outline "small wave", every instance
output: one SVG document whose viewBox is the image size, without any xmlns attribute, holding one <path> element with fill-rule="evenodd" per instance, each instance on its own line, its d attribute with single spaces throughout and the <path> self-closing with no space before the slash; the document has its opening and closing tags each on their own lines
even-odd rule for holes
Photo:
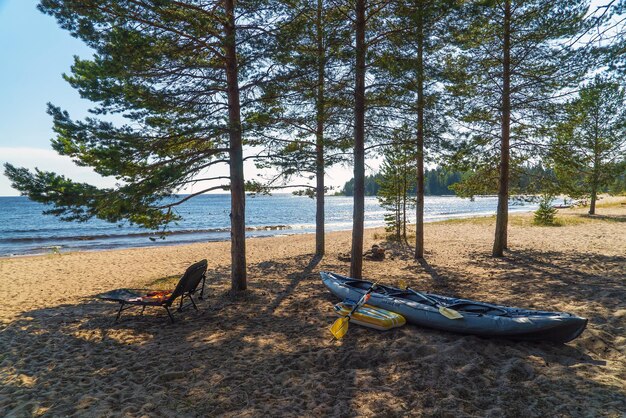
<svg viewBox="0 0 626 418">
<path fill-rule="evenodd" d="M 298 230 L 311 229 L 315 229 L 315 224 L 306 224 L 302 223 L 304 224 L 291 224 L 288 229 Z"/>
<path fill-rule="evenodd" d="M 246 231 L 264 231 L 283 230 L 288 230 L 293 229 L 293 227 L 289 225 L 267 225 L 263 226 L 252 226 L 246 227 Z M 230 231 L 229 227 L 227 230 Z"/>
<path fill-rule="evenodd" d="M 214 229 L 192 230 L 183 230 L 167 231 L 164 233 L 147 232 L 142 232 L 118 234 L 105 234 L 83 235 L 59 236 L 38 236 L 22 237 L 0 238 L 0 243 L 31 243 L 53 241 L 91 241 L 98 240 L 121 239 L 125 238 L 158 237 L 162 235 L 168 236 L 171 235 L 179 235 L 200 233 L 221 232 L 227 232 L 231 230 L 228 228 L 212 228 Z"/>
<path fill-rule="evenodd" d="M 224 227 L 220 228 L 194 229 L 165 231 L 164 233 L 158 233 L 153 231 L 125 233 L 121 234 L 104 234 L 82 235 L 58 236 L 49 235 L 43 236 L 12 237 L 6 238 L 0 238 L 0 243 L 6 244 L 33 243 L 42 243 L 52 241 L 89 241 L 104 240 L 147 237 L 152 238 L 164 236 L 173 236 L 195 234 L 200 234 L 223 233 L 230 232 L 230 228 Z M 272 225 L 250 226 L 246 227 L 246 231 L 264 231 L 287 230 L 294 228 L 289 225 L 278 224 L 280 225 Z"/>
<path fill-rule="evenodd" d="M 456 218 L 464 218 L 479 217 L 486 216 L 495 215 L 495 209 L 494 211 L 472 212 L 457 212 L 441 213 L 429 215 L 425 215 L 423 219 L 431 219 L 442 220 Z"/>
</svg>

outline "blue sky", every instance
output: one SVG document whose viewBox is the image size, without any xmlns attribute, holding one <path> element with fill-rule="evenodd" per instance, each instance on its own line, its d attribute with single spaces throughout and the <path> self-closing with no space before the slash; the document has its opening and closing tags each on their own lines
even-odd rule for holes
<svg viewBox="0 0 626 418">
<path fill-rule="evenodd" d="M 89 169 L 74 167 L 69 159 L 59 156 L 50 148 L 49 141 L 53 136 L 51 119 L 46 112 L 46 103 L 51 102 L 71 111 L 73 115 L 80 117 L 85 115 L 90 103 L 81 99 L 78 93 L 62 79 L 62 74 L 69 71 L 74 55 L 89 56 L 92 52 L 80 41 L 70 36 L 68 32 L 59 28 L 54 18 L 43 14 L 36 9 L 37 0 L 0 0 L 0 163 L 7 161 L 17 165 L 58 171 L 68 175 L 75 175 L 81 180 L 103 185 L 111 182 L 104 182 Z M 0 174 L 0 195 L 15 195 L 19 193 L 10 188 L 8 179 Z"/>
<path fill-rule="evenodd" d="M 25 0 L 0 0 L 0 70 L 0 96 L 2 100 L 0 104 L 0 145 L 5 146 L 18 143 L 22 146 L 40 146 L 42 137 L 46 138 L 50 136 L 50 119 L 46 114 L 46 103 L 51 100 L 65 108 L 85 109 L 87 105 L 79 96 L 62 78 L 62 72 L 68 72 L 74 55 L 88 56 L 92 53 L 83 43 L 58 27 L 55 19 L 40 12 L 36 8 L 37 1 Z"/>
<path fill-rule="evenodd" d="M 75 166 L 69 158 L 57 155 L 50 147 L 50 139 L 54 137 L 51 118 L 46 112 L 46 103 L 50 102 L 68 111 L 74 119 L 86 116 L 91 103 L 80 98 L 79 94 L 62 78 L 62 73 L 69 73 L 75 55 L 88 58 L 92 52 L 87 46 L 59 27 L 55 19 L 38 11 L 36 0 L 0 0 L 0 165 L 9 162 L 15 165 L 60 173 L 78 181 L 83 181 L 99 186 L 110 186 L 114 184 L 114 180 L 102 178 L 88 168 Z M 351 176 L 351 168 L 336 167 L 328 171 L 327 182 L 331 185 L 343 185 Z M 0 196 L 14 196 L 20 193 L 10 187 L 10 181 L 0 173 Z M 247 177 L 256 176 L 257 170 L 250 164 L 245 167 Z M 223 167 L 214 173 L 221 176 L 227 173 L 227 167 Z M 184 191 L 192 192 L 193 188 Z"/>
<path fill-rule="evenodd" d="M 75 55 L 88 58 L 92 52 L 80 41 L 58 26 L 55 18 L 43 14 L 36 9 L 37 0 L 0 0 L 0 165 L 7 161 L 15 165 L 51 171 L 66 175 L 78 181 L 83 181 L 99 186 L 113 185 L 113 180 L 103 179 L 88 168 L 75 166 L 68 158 L 57 155 L 50 147 L 49 141 L 53 136 L 51 119 L 46 112 L 46 103 L 51 102 L 69 112 L 75 118 L 81 118 L 85 116 L 90 105 L 88 101 L 82 100 L 77 92 L 62 79 L 62 73 L 69 73 Z M 352 177 L 352 169 L 347 167 L 334 167 L 327 172 L 327 185 L 340 186 Z M 18 195 L 17 191 L 11 188 L 7 178 L 0 173 L 0 196 Z M 251 163 L 245 167 L 247 177 L 256 177 L 257 171 Z M 228 172 L 225 167 L 213 174 L 223 175 Z M 607 0 L 593 0 L 593 5 L 603 4 Z M 381 162 L 374 159 L 371 163 L 374 169 Z"/>
</svg>

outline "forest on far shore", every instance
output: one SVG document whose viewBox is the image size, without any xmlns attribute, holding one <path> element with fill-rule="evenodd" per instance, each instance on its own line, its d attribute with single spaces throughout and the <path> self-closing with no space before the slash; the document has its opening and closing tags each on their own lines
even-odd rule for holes
<svg viewBox="0 0 626 418">
<path fill-rule="evenodd" d="M 430 170 L 425 170 L 425 195 L 455 195 L 455 192 L 448 187 L 456 183 L 461 180 L 463 173 L 448 171 L 441 167 Z M 365 176 L 365 196 L 377 196 L 380 188 L 380 183 L 383 177 L 381 173 Z M 336 195 L 353 196 L 354 192 L 354 179 L 350 179 Z M 408 192 L 412 195 L 416 195 L 416 185 Z"/>
<path fill-rule="evenodd" d="M 425 195 L 433 195 L 437 196 L 448 195 L 457 195 L 453 186 L 471 174 L 469 172 L 465 173 L 457 171 L 452 171 L 442 167 L 435 167 L 437 168 L 425 170 Z M 522 190 L 528 190 L 533 179 L 542 178 L 553 178 L 555 175 L 553 170 L 544 168 L 539 164 L 527 168 L 520 174 L 511 182 Z M 378 196 L 382 181 L 385 176 L 380 172 L 375 174 L 365 176 L 365 196 Z M 626 170 L 615 179 L 613 183 L 607 187 L 602 188 L 601 192 L 607 192 L 613 194 L 620 194 L 626 192 Z M 353 196 L 354 188 L 354 179 L 351 179 L 344 184 L 343 188 L 335 193 L 335 195 L 342 196 Z M 409 189 L 409 195 L 416 196 L 416 184 Z"/>
</svg>

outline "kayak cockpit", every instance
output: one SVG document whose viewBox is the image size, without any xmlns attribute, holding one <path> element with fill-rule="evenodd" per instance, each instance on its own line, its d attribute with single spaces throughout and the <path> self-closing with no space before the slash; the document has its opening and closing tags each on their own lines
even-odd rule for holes
<svg viewBox="0 0 626 418">
<path fill-rule="evenodd" d="M 502 308 L 488 304 L 479 303 L 471 301 L 460 301 L 450 298 L 443 300 L 437 300 L 442 305 L 460 312 L 497 316 L 509 316 L 510 312 Z M 431 306 L 436 306 L 431 302 L 418 296 L 411 292 L 382 285 L 377 285 L 373 293 L 378 293 L 389 297 L 417 302 L 424 305 Z M 345 285 L 362 290 L 367 291 L 372 286 L 372 282 L 357 280 L 343 282 Z M 436 295 L 429 294 L 429 297 L 437 299 L 444 299 Z"/>
<path fill-rule="evenodd" d="M 497 307 L 486 304 L 482 304 L 473 302 L 462 302 L 453 304 L 446 307 L 462 312 L 463 312 L 496 316 L 509 316 L 510 312 L 502 308 Z"/>
</svg>

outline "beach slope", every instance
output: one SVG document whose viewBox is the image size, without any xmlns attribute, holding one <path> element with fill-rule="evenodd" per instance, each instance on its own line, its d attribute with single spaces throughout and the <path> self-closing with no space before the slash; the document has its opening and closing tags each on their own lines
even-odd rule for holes
<svg viewBox="0 0 626 418">
<path fill-rule="evenodd" d="M 485 339 L 408 326 L 383 333 L 353 325 L 343 342 L 331 341 L 328 327 L 336 318 L 331 307 L 337 302 L 321 283 L 319 270 L 349 272 L 349 263 L 337 257 L 350 249 L 350 231 L 327 234 L 328 254 L 321 261 L 313 258 L 314 235 L 298 235 L 248 240 L 249 292 L 236 298 L 229 295 L 229 244 L 220 242 L 154 248 L 60 254 L 0 259 L 0 416 L 76 415 L 81 416 L 420 416 L 460 417 L 621 416 L 626 410 L 626 210 L 619 199 L 608 199 L 595 217 L 584 216 L 584 209 L 559 211 L 562 227 L 533 227 L 531 214 L 513 216 L 509 232 L 509 250 L 504 258 L 490 258 L 495 219 L 485 218 L 426 224 L 426 260 L 420 263 L 413 261 L 410 248 L 385 242 L 383 230 L 366 230 L 366 248 L 377 243 L 387 248 L 384 261 L 365 261 L 365 276 L 393 285 L 401 278 L 417 289 L 516 306 L 571 312 L 589 318 L 589 327 L 577 340 L 565 345 Z M 117 305 L 93 299 L 97 293 L 121 287 L 164 289 L 170 287 L 189 264 L 208 258 L 208 299 L 200 303 L 200 312 L 190 311 L 177 315 L 177 324 L 169 325 L 164 309 L 147 310 L 145 316 L 126 312 L 121 324 L 112 324 Z"/>
</svg>

